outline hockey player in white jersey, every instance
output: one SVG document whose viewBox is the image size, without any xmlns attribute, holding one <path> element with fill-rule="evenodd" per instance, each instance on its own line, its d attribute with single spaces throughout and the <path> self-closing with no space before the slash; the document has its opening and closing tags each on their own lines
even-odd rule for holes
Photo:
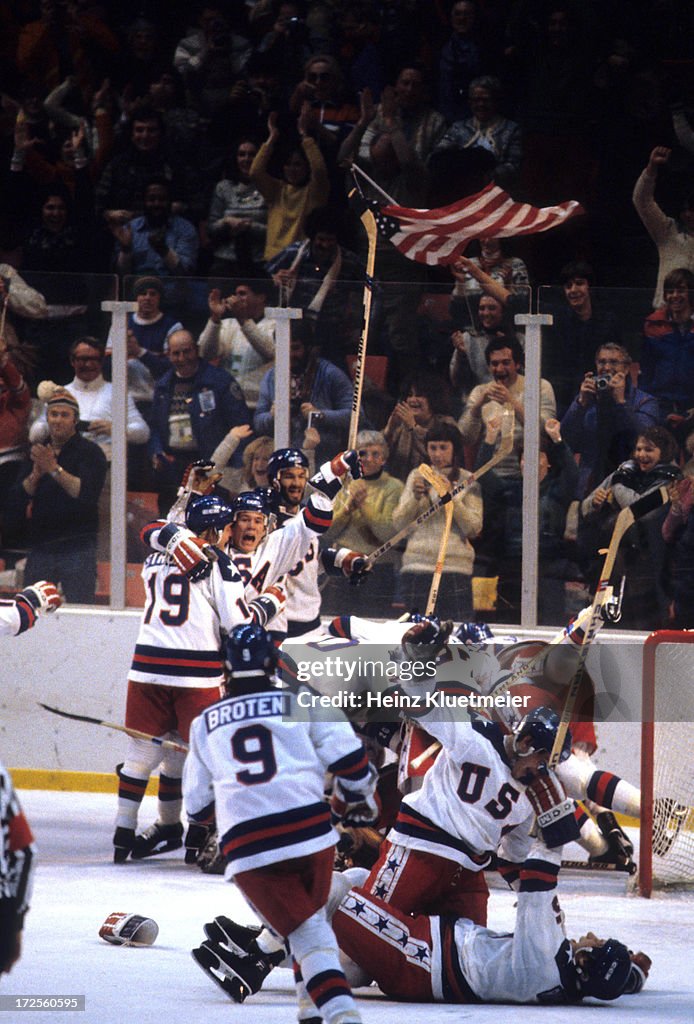
<svg viewBox="0 0 694 1024">
<path fill-rule="evenodd" d="M 279 654 L 268 633 L 257 627 L 245 626 L 234 629 L 225 644 L 229 674 L 225 697 L 202 713 L 191 725 L 191 750 L 184 769 L 185 806 L 190 819 L 201 824 L 210 820 L 214 806 L 222 851 L 227 860 L 226 877 L 232 879 L 267 925 L 288 944 L 307 991 L 324 1021 L 345 1024 L 361 1020 L 339 964 L 336 942 L 327 919 L 325 906 L 331 883 L 337 820 L 367 822 L 376 818 L 378 810 L 373 794 L 375 775 L 361 743 L 345 719 L 323 720 L 297 715 L 298 694 L 290 688 L 279 689 L 274 675 Z M 196 961 L 227 993 L 237 1000 L 244 995 L 235 974 L 225 963 L 225 950 L 212 941 L 192 951 Z M 325 771 L 333 774 L 333 794 L 329 804 L 323 797 Z"/>
<path fill-rule="evenodd" d="M 32 628 L 41 614 L 55 611 L 62 605 L 63 599 L 54 583 L 47 581 L 39 581 L 17 593 L 14 598 L 6 598 L 0 599 L 0 636 L 18 635 Z"/>
<path fill-rule="evenodd" d="M 187 509 L 187 529 L 171 524 L 151 524 L 164 551 L 152 552 L 145 561 L 142 571 L 147 599 L 129 673 L 125 725 L 159 737 L 187 741 L 190 722 L 202 709 L 217 700 L 224 677 L 221 649 L 222 639 L 234 626 L 244 622 L 265 623 L 279 611 L 285 597 L 280 588 L 269 586 L 253 600 L 247 602 L 245 583 L 229 558 L 221 549 L 214 547 L 215 561 L 206 558 L 192 568 L 194 579 L 179 568 L 187 556 L 193 561 L 204 545 L 225 544 L 235 511 L 214 495 L 196 498 Z M 136 859 L 182 846 L 183 827 L 180 821 L 183 752 L 161 748 L 146 741 L 130 737 L 125 762 L 118 768 L 118 808 L 114 838 L 114 861 L 119 864 L 131 856 Z M 151 773 L 160 763 L 158 820 L 139 836 L 135 835 L 138 811 Z"/>
</svg>

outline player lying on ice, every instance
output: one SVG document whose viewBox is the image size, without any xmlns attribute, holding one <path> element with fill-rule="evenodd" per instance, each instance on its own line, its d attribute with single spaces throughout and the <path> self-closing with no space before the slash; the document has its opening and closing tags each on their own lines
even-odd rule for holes
<svg viewBox="0 0 694 1024">
<path fill-rule="evenodd" d="M 539 641 L 523 642 L 512 636 L 494 637 L 486 624 L 462 623 L 448 636 L 437 620 L 431 619 L 428 629 L 424 617 L 410 616 L 420 621 L 377 624 L 354 616 L 334 619 L 328 629 L 334 637 L 353 641 L 385 644 L 405 642 L 411 648 L 422 642 L 436 646 L 448 642 L 438 660 L 436 680 L 439 687 L 486 695 L 502 693 L 510 674 L 516 678 L 508 692 L 526 698 L 525 711 L 542 705 L 561 712 L 567 686 L 572 676 L 582 639 L 582 612 L 577 619 L 578 627 L 570 626 L 551 643 Z M 571 754 L 558 770 L 569 795 L 578 801 L 588 802 L 597 813 L 598 826 L 581 805 L 576 808 L 576 816 L 580 829 L 579 844 L 585 848 L 593 862 L 612 864 L 619 869 L 634 873 L 633 845 L 616 821 L 613 811 L 636 817 L 640 815 L 640 790 L 618 776 L 598 768 L 589 756 L 596 748 L 594 725 L 583 713 L 581 721 L 572 721 L 573 744 Z M 419 775 L 419 785 L 436 756 L 422 759 L 422 752 L 430 748 L 433 738 L 426 733 L 426 721 L 418 719 L 421 728 L 404 733 L 405 743 L 399 748 L 402 733 L 399 724 L 370 725 L 368 732 L 400 753 L 401 761 L 401 779 Z M 493 717 L 504 729 L 518 722 L 518 711 L 510 706 L 492 710 Z M 584 709 L 592 709 L 593 686 L 587 671 L 578 705 Z M 416 766 L 418 754 L 422 763 Z"/>
<path fill-rule="evenodd" d="M 328 905 L 345 975 L 353 988 L 375 982 L 386 996 L 395 1000 L 461 1003 L 488 1002 L 535 1003 L 556 1005 L 577 1003 L 586 998 L 609 1000 L 641 990 L 652 962 L 643 952 L 631 953 L 624 944 L 613 937 L 603 941 L 590 932 L 576 940 L 567 939 L 556 890 L 568 818 L 557 811 L 568 801 L 558 778 L 538 756 L 528 755 L 526 763 L 528 797 L 538 812 L 539 835 L 533 841 L 519 873 L 516 925 L 513 934 L 497 933 L 466 918 L 416 913 L 411 915 L 392 906 L 363 887 L 366 871 L 357 868 L 334 876 Z M 237 1003 L 258 990 L 271 970 L 283 960 L 284 946 L 271 931 L 237 924 L 223 915 L 204 926 L 208 941 L 203 944 L 210 958 L 208 972 Z M 320 1018 L 310 1016 L 308 1010 L 298 1017 L 303 1024 L 317 1024 Z"/>
</svg>

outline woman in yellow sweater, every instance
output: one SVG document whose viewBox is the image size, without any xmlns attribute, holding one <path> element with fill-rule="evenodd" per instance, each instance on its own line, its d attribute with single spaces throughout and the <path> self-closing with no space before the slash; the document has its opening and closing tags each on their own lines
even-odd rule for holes
<svg viewBox="0 0 694 1024">
<path fill-rule="evenodd" d="M 268 138 L 257 153 L 250 170 L 250 178 L 268 204 L 267 229 L 264 257 L 267 261 L 291 243 L 304 237 L 304 219 L 314 208 L 325 205 L 329 194 L 329 180 L 327 168 L 317 143 L 308 133 L 309 113 L 308 104 L 304 104 L 296 124 L 301 145 L 288 149 L 282 164 L 282 179 L 271 175 L 268 170 L 280 134 L 277 124 L 277 112 L 271 112 L 268 118 Z"/>
<path fill-rule="evenodd" d="M 465 621 L 472 617 L 472 591 L 471 584 L 474 556 L 474 550 L 470 540 L 481 532 L 483 517 L 482 495 L 478 484 L 473 484 L 453 499 L 453 523 L 435 612 L 443 618 Z M 439 514 L 409 536 L 403 557 L 400 578 L 400 594 L 407 610 L 425 610 L 444 523 L 444 514 Z M 431 427 L 426 434 L 427 461 L 436 472 L 447 478 L 452 487 L 470 477 L 467 471 L 460 468 L 463 454 L 462 436 L 455 426 L 444 421 Z M 414 519 L 438 499 L 438 494 L 414 468 L 408 476 L 403 493 L 393 514 L 393 525 L 398 530 Z"/>
</svg>

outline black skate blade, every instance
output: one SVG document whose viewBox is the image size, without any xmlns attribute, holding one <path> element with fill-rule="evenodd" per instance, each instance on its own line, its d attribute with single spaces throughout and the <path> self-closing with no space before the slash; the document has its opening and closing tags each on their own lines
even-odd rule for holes
<svg viewBox="0 0 694 1024">
<path fill-rule="evenodd" d="M 228 998 L 237 1003 L 242 1003 L 249 993 L 248 988 L 236 977 L 230 977 L 224 972 L 219 958 L 203 944 L 202 946 L 191 950 L 191 956 L 207 976 L 212 979 Z"/>
</svg>

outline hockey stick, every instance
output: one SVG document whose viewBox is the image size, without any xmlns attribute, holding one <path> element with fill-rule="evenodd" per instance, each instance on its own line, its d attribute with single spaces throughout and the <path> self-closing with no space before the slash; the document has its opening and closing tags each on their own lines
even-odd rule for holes
<svg viewBox="0 0 694 1024">
<path fill-rule="evenodd" d="M 435 608 L 453 521 L 453 502 L 448 502 L 444 508 L 445 523 L 441 537 L 426 607 L 425 616 L 433 615 Z M 437 492 L 441 499 L 451 490 L 447 479 L 435 471 L 427 463 L 420 465 L 418 472 Z"/>
<path fill-rule="evenodd" d="M 591 871 L 614 872 L 618 871 L 627 874 L 631 874 L 634 872 L 626 871 L 623 867 L 611 862 L 572 860 L 562 860 L 561 865 L 562 870 L 566 869 L 573 870 L 586 870 Z"/>
<path fill-rule="evenodd" d="M 52 707 L 41 702 L 38 702 L 41 707 L 52 713 L 65 718 L 97 725 L 123 732 L 132 737 L 149 741 L 163 748 L 175 750 L 180 752 L 187 753 L 189 749 L 188 745 L 171 740 L 162 739 L 153 735 L 116 723 L 110 722 L 93 717 L 68 712 Z"/>
<path fill-rule="evenodd" d="M 513 448 L 515 417 L 512 407 L 506 405 L 502 417 L 501 433 L 499 446 L 492 457 L 465 480 L 455 486 L 445 495 L 400 530 L 392 537 L 369 554 L 366 561 L 369 567 L 379 558 L 434 515 L 449 502 L 469 488 L 482 476 L 494 467 L 503 458 L 510 454 Z"/>
<path fill-rule="evenodd" d="M 577 666 L 567 692 L 562 713 L 549 760 L 549 769 L 555 769 L 558 763 L 584 672 L 589 648 L 600 626 L 602 609 L 607 600 L 607 593 L 611 590 L 609 583 L 620 544 L 626 532 L 638 519 L 670 501 L 667 487 L 663 486 L 645 495 L 619 512 L 614 525 L 609 545 L 605 552 L 605 556 L 595 594 L 590 609 L 590 619 L 581 644 Z"/>
<path fill-rule="evenodd" d="M 359 419 L 362 397 L 366 352 L 370 321 L 373 288 L 377 235 L 377 225 L 372 211 L 367 207 L 361 214 L 360 218 L 365 228 L 368 238 L 368 249 L 365 280 L 363 296 L 363 313 L 364 319 L 354 369 L 354 377 L 352 406 L 348 437 L 348 449 L 356 448 L 359 425 Z M 354 195 L 356 190 L 351 190 L 350 196 Z"/>
</svg>

